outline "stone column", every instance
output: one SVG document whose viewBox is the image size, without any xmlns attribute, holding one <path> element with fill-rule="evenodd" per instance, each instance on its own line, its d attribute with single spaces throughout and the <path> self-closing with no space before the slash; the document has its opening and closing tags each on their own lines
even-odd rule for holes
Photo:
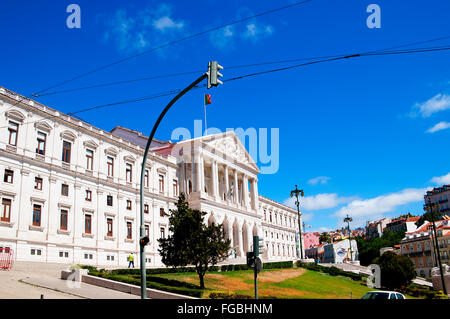
<svg viewBox="0 0 450 319">
<path fill-rule="evenodd" d="M 228 223 L 228 233 L 230 241 L 230 247 L 233 247 L 234 245 L 234 239 L 233 232 L 233 228 L 231 223 Z"/>
<path fill-rule="evenodd" d="M 203 192 L 205 191 L 205 171 L 204 158 L 202 153 L 200 156 L 200 191 Z"/>
<path fill-rule="evenodd" d="M 224 167 L 224 172 L 225 182 L 224 189 L 226 196 L 226 200 L 228 201 L 231 199 L 227 196 L 229 196 L 229 178 L 228 174 L 229 174 L 228 170 L 228 166 L 226 164 Z"/>
<path fill-rule="evenodd" d="M 248 179 L 247 175 L 244 174 L 243 179 L 243 188 L 244 206 L 247 208 L 249 208 L 249 200 L 248 183 Z"/>
<path fill-rule="evenodd" d="M 219 187 L 218 182 L 219 184 L 218 171 L 218 167 L 217 162 L 218 161 L 214 160 L 212 162 L 212 179 L 213 195 L 217 201 L 218 197 L 219 199 Z"/>
<path fill-rule="evenodd" d="M 245 256 L 243 248 L 243 234 L 242 227 L 239 227 L 238 232 L 239 233 L 238 238 L 238 253 L 237 251 L 238 256 L 242 257 L 246 257 Z"/>
<path fill-rule="evenodd" d="M 196 192 L 200 192 L 201 190 L 201 182 L 200 167 L 200 163 L 201 157 L 200 159 L 200 154 L 195 154 L 191 172 L 192 172 L 193 178 L 192 177 L 193 183 L 193 191 Z"/>
<path fill-rule="evenodd" d="M 237 205 L 239 201 L 239 197 L 238 190 L 239 190 L 238 185 L 238 178 L 237 171 L 235 168 L 234 173 L 234 191 L 233 189 L 234 195 L 234 201 Z"/>
<path fill-rule="evenodd" d="M 251 180 L 251 192 L 252 208 L 256 210 L 258 210 L 259 206 L 258 194 L 257 185 L 257 179 L 255 178 Z"/>
</svg>

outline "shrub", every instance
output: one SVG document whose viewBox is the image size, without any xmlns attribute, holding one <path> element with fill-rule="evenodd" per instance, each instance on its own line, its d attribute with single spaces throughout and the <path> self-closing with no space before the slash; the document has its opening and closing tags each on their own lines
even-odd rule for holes
<svg viewBox="0 0 450 319">
<path fill-rule="evenodd" d="M 395 252 L 389 251 L 379 257 L 379 264 L 381 271 L 381 285 L 390 289 L 395 289 L 409 284 L 416 275 L 414 265 L 411 260 L 407 257 L 401 255 L 397 255 Z M 415 290 L 413 296 L 416 292 Z"/>
<path fill-rule="evenodd" d="M 282 262 L 272 262 L 264 263 L 263 265 L 263 269 L 278 269 L 289 268 L 293 268 L 293 261 L 284 261 Z"/>
<path fill-rule="evenodd" d="M 233 293 L 220 291 L 213 291 L 209 293 L 208 298 L 211 299 L 253 299 L 251 296 L 247 295 Z"/>
</svg>

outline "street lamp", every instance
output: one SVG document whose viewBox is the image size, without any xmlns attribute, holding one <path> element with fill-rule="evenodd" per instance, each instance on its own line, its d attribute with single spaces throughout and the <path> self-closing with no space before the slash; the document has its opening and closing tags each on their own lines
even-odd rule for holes
<svg viewBox="0 0 450 319">
<path fill-rule="evenodd" d="M 350 261 L 354 260 L 353 259 L 352 253 L 351 238 L 351 234 L 350 230 L 349 223 L 353 221 L 353 219 L 352 218 L 348 216 L 348 213 L 345 219 L 344 217 L 344 222 L 347 222 L 349 235 L 349 239 L 350 249 L 351 257 Z"/>
<path fill-rule="evenodd" d="M 301 222 L 301 217 L 299 207 L 299 201 L 298 199 L 299 193 L 303 198 L 304 194 L 303 190 L 299 190 L 297 187 L 297 185 L 294 186 L 296 186 L 295 190 L 292 190 L 290 194 L 291 197 L 296 196 L 296 201 L 295 203 L 297 207 L 298 215 L 299 232 L 299 236 L 300 248 L 301 259 L 303 259 L 303 252 L 302 241 Z"/>
<path fill-rule="evenodd" d="M 441 260 L 439 247 L 437 239 L 437 233 L 435 223 L 435 214 L 439 212 L 439 205 L 436 203 L 433 203 L 429 202 L 425 204 L 424 209 L 428 214 L 431 218 L 433 228 L 434 236 L 434 244 L 438 261 L 443 289 L 444 294 L 447 295 L 447 291 L 446 289 L 444 277 Z M 433 242 L 433 238 L 432 236 L 432 240 Z"/>
</svg>

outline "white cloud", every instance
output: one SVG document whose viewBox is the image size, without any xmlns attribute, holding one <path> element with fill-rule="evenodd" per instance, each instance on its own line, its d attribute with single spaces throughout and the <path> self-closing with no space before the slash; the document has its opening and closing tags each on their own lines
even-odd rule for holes
<svg viewBox="0 0 450 319">
<path fill-rule="evenodd" d="M 311 196 L 307 196 L 299 198 L 300 204 L 300 209 L 308 211 L 312 210 L 316 210 L 332 208 L 338 206 L 342 204 L 347 203 L 356 198 L 357 197 L 340 197 L 335 193 L 322 193 L 324 194 L 319 194 Z M 296 208 L 295 203 L 296 198 L 292 197 L 284 201 L 285 205 Z"/>
<path fill-rule="evenodd" d="M 384 213 L 393 212 L 399 207 L 411 203 L 423 201 L 426 191 L 433 189 L 430 187 L 428 188 L 419 188 L 421 189 L 413 188 L 405 189 L 399 192 L 382 195 L 370 199 L 360 200 L 360 199 L 351 201 L 349 204 L 339 209 L 334 215 L 335 216 L 340 218 L 338 224 L 343 225 L 343 219 L 347 214 L 353 218 L 353 226 L 359 226 L 365 224 L 365 220 L 372 220 L 382 218 Z"/>
<path fill-rule="evenodd" d="M 175 20 L 172 16 L 172 6 L 162 3 L 157 7 L 149 6 L 132 15 L 124 9 L 117 9 L 112 17 L 101 16 L 107 29 L 103 37 L 106 42 L 110 41 L 114 43 L 119 51 L 123 53 L 128 54 L 141 51 L 149 48 L 153 45 L 166 42 L 175 38 L 180 31 L 184 30 L 186 26 L 186 22 L 182 20 Z"/>
<path fill-rule="evenodd" d="M 450 128 L 450 122 L 447 122 L 443 121 L 438 123 L 437 124 L 430 128 L 425 132 L 429 133 L 432 133 L 443 130 Z"/>
<path fill-rule="evenodd" d="M 168 16 L 164 16 L 152 22 L 154 27 L 162 32 L 166 32 L 167 30 L 174 29 L 181 29 L 184 27 L 184 23 L 182 21 L 178 22 L 176 22 Z"/>
<path fill-rule="evenodd" d="M 245 26 L 245 30 L 241 33 L 241 36 L 245 39 L 249 39 L 254 42 L 258 41 L 259 40 L 263 37 L 273 34 L 274 30 L 273 26 L 267 25 L 263 25 L 255 21 L 250 23 L 249 23 Z"/>
<path fill-rule="evenodd" d="M 430 99 L 422 103 L 416 103 L 413 108 L 413 110 L 410 114 L 410 116 L 415 117 L 420 114 L 424 118 L 430 117 L 434 113 L 450 109 L 450 96 L 446 94 L 441 94 L 439 93 Z"/>
<path fill-rule="evenodd" d="M 228 48 L 233 49 L 235 48 L 234 43 L 240 40 L 254 43 L 273 34 L 276 31 L 272 25 L 265 24 L 256 18 L 252 18 L 246 23 L 242 23 L 220 29 L 210 34 L 210 40 L 214 46 L 220 49 Z M 243 7 L 236 11 L 236 19 L 242 19 L 254 16 L 254 14 L 250 9 Z"/>
<path fill-rule="evenodd" d="M 309 180 L 308 181 L 309 184 L 314 185 L 320 184 L 324 184 L 328 183 L 328 181 L 332 178 L 325 176 L 320 176 L 313 178 Z"/>
<path fill-rule="evenodd" d="M 438 177 L 434 177 L 431 179 L 431 183 L 432 182 L 439 185 L 450 184 L 450 173 L 447 174 L 443 176 Z"/>
<path fill-rule="evenodd" d="M 224 28 L 210 33 L 210 40 L 214 46 L 215 46 L 220 49 L 222 49 L 226 47 L 230 48 L 232 45 L 232 41 L 235 34 L 235 32 L 233 26 L 228 26 Z"/>
<path fill-rule="evenodd" d="M 313 219 L 314 215 L 311 213 L 307 214 L 303 213 L 302 216 L 302 222 L 306 223 L 307 222 L 308 222 Z"/>
</svg>

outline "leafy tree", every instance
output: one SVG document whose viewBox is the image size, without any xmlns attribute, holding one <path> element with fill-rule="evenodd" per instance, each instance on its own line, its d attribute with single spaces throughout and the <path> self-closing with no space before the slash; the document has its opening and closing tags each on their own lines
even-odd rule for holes
<svg viewBox="0 0 450 319">
<path fill-rule="evenodd" d="M 319 238 L 319 242 L 320 244 L 325 243 L 331 243 L 331 236 L 326 232 L 322 232 Z"/>
<path fill-rule="evenodd" d="M 166 238 L 157 239 L 161 247 L 158 250 L 162 257 L 162 261 L 166 266 L 181 267 L 193 264 L 199 277 L 200 287 L 204 289 L 204 276 L 210 266 L 214 265 L 228 257 L 228 253 L 230 249 L 230 240 L 225 238 L 225 234 L 222 225 L 217 225 L 213 224 L 208 227 L 204 222 L 204 217 L 206 213 L 199 210 L 191 209 L 185 199 L 185 195 L 181 192 L 175 210 L 170 210 L 169 223 L 169 227 L 170 235 Z"/>
<path fill-rule="evenodd" d="M 416 276 L 414 265 L 411 260 L 407 257 L 402 255 L 398 255 L 394 252 L 388 251 L 374 261 L 380 266 L 381 274 L 381 285 L 389 289 L 394 289 L 399 288 L 403 286 L 407 286 Z"/>
<path fill-rule="evenodd" d="M 391 247 L 395 245 L 398 245 L 405 235 L 405 231 L 393 232 L 389 230 L 385 230 L 382 236 L 377 238 L 373 238 L 369 240 L 359 237 L 355 238 L 357 243 L 360 263 L 361 265 L 366 266 L 374 263 L 374 259 L 380 256 L 380 249 L 384 247 Z"/>
</svg>

